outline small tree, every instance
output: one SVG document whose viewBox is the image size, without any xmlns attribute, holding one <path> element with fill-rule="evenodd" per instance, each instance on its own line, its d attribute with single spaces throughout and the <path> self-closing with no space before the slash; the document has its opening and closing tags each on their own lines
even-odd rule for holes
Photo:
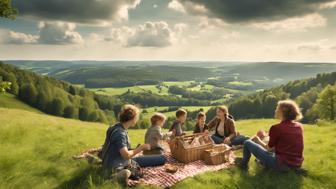
<svg viewBox="0 0 336 189">
<path fill-rule="evenodd" d="M 20 88 L 19 93 L 19 98 L 25 102 L 33 106 L 36 105 L 37 93 L 37 91 L 34 85 L 30 84 L 25 84 L 27 85 L 24 85 Z"/>
<path fill-rule="evenodd" d="M 89 110 L 89 109 L 85 107 L 83 107 L 79 109 L 79 119 L 85 121 L 87 121 L 89 118 L 89 113 L 90 115 Z"/>
<path fill-rule="evenodd" d="M 94 111 L 90 113 L 89 117 L 89 121 L 96 122 L 98 120 L 99 116 L 97 112 L 98 111 Z"/>
<path fill-rule="evenodd" d="M 37 96 L 36 105 L 37 108 L 43 111 L 46 111 L 47 109 L 47 108 L 49 101 L 45 93 L 44 92 L 40 92 Z"/>
<path fill-rule="evenodd" d="M 64 111 L 64 105 L 63 101 L 59 98 L 55 98 L 52 102 L 53 115 L 60 116 L 62 116 Z"/>
<path fill-rule="evenodd" d="M 76 116 L 76 110 L 74 106 L 68 105 L 70 106 L 67 106 L 64 110 L 64 117 L 69 118 L 75 118 Z"/>
<path fill-rule="evenodd" d="M 331 120 L 335 120 L 336 116 L 336 85 L 333 86 L 329 85 L 320 93 L 320 94 L 318 98 L 317 105 L 319 114 L 321 118 Z"/>
<path fill-rule="evenodd" d="M 2 93 L 6 92 L 6 91 L 11 89 L 11 83 L 9 82 L 5 82 L 0 80 L 0 93 Z"/>
</svg>

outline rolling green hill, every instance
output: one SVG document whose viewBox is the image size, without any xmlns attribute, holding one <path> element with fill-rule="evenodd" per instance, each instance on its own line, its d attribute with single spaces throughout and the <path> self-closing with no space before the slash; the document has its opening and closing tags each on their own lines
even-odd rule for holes
<svg viewBox="0 0 336 189">
<path fill-rule="evenodd" d="M 42 112 L 28 105 L 17 99 L 14 95 L 7 93 L 0 93 L 0 107 L 4 108 L 19 109 L 25 110 L 38 113 L 42 113 Z"/>
<path fill-rule="evenodd" d="M 286 84 L 256 93 L 241 97 L 237 99 L 230 104 L 230 110 L 233 115 L 241 119 L 254 118 L 269 118 L 273 117 L 273 112 L 276 106 L 278 101 L 290 98 L 296 101 L 300 106 L 304 115 L 304 121 L 308 122 L 312 122 L 321 117 L 317 115 L 319 110 L 316 111 L 314 105 L 316 105 L 320 96 L 322 91 L 330 85 L 332 86 L 336 86 L 336 72 L 328 73 L 318 74 L 314 77 L 306 79 L 291 81 Z M 336 98 L 336 92 L 330 95 L 330 98 Z M 208 113 L 214 114 L 214 110 Z M 320 107 L 325 109 L 328 107 Z M 330 103 L 335 102 L 331 101 Z"/>
<path fill-rule="evenodd" d="M 0 183 L 0 187 L 5 189 L 12 188 L 18 189 L 23 188 L 57 188 L 61 189 L 72 188 L 121 188 L 118 184 L 102 180 L 98 173 L 98 169 L 90 166 L 85 162 L 72 160 L 72 156 L 86 149 L 101 145 L 104 139 L 107 126 L 102 124 L 85 122 L 46 115 L 23 110 L 0 108 Z M 257 168 L 253 160 L 251 168 L 248 173 L 242 172 L 236 168 L 228 170 L 203 174 L 186 180 L 173 187 L 174 188 L 268 188 L 333 188 L 336 184 L 335 168 L 336 164 L 335 138 L 336 128 L 333 124 L 322 124 L 318 126 L 305 125 L 305 158 L 304 167 L 309 170 L 308 177 L 303 177 L 293 173 L 283 174 Z M 237 122 L 239 131 L 247 135 L 252 135 L 262 128 L 267 129 L 275 120 L 246 120 Z M 144 130 L 130 130 L 129 134 L 133 145 L 143 142 Z M 136 187 L 140 188 L 151 188 L 149 187 Z"/>
<path fill-rule="evenodd" d="M 206 68 L 189 67 L 159 66 L 143 66 L 121 67 L 112 67 L 108 66 L 102 67 L 93 67 L 84 67 L 72 69 L 58 70 L 60 71 L 50 74 L 50 75 L 56 78 L 69 82 L 76 84 L 85 84 L 86 87 L 90 88 L 123 87 L 127 87 L 139 85 L 150 85 L 157 84 L 163 81 L 189 81 L 201 79 L 205 80 L 212 75 L 211 70 Z"/>
<path fill-rule="evenodd" d="M 306 78 L 311 77 L 319 73 L 326 73 L 336 71 L 336 64 L 324 63 L 297 63 L 275 62 L 264 62 L 266 63 L 261 63 L 243 64 L 230 67 L 222 67 L 224 73 L 238 74 L 242 79 L 250 79 L 248 80 L 257 79 L 265 79 L 265 76 L 269 80 L 278 80 L 282 82 L 287 82 L 293 80 L 302 79 Z"/>
</svg>

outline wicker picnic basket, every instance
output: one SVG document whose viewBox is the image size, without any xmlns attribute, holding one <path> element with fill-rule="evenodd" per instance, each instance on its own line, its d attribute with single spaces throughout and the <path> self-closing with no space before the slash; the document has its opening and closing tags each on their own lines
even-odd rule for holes
<svg viewBox="0 0 336 189">
<path fill-rule="evenodd" d="M 214 145 L 212 149 L 205 150 L 203 154 L 202 158 L 205 162 L 206 164 L 211 165 L 216 165 L 224 163 L 228 161 L 229 152 L 231 149 L 227 145 L 223 144 L 218 144 L 220 145 Z"/>
<path fill-rule="evenodd" d="M 214 142 L 213 141 L 209 135 L 199 134 L 194 134 L 192 135 L 188 135 L 177 137 L 171 140 L 169 144 L 171 152 L 173 157 L 179 161 L 184 163 L 188 163 L 202 159 L 202 155 L 204 151 L 212 148 L 214 144 Z"/>
</svg>

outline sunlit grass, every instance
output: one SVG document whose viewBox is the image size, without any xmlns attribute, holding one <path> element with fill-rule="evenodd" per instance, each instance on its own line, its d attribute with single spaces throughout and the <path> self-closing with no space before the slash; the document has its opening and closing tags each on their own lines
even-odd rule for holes
<svg viewBox="0 0 336 189">
<path fill-rule="evenodd" d="M 102 124 L 85 122 L 61 118 L 20 110 L 0 108 L 0 188 L 99 188 L 120 188 L 122 187 L 99 176 L 99 169 L 89 166 L 85 161 L 74 161 L 71 157 L 86 149 L 99 146 L 103 143 L 107 126 Z M 191 178 L 187 179 L 172 188 L 280 188 L 334 188 L 336 184 L 336 152 L 335 148 L 336 144 L 336 126 L 331 124 L 318 126 L 305 125 L 305 155 L 304 168 L 309 169 L 309 176 L 303 177 L 293 173 L 281 174 L 259 168 L 252 159 L 249 172 L 243 172 L 236 168 L 217 172 L 210 172 Z M 276 120 L 251 120 L 237 121 L 237 127 L 241 133 L 249 136 L 254 134 L 260 129 L 268 129 Z M 131 141 L 134 147 L 139 143 L 143 143 L 145 130 L 129 130 Z M 136 187 L 140 189 L 149 187 Z"/>
</svg>

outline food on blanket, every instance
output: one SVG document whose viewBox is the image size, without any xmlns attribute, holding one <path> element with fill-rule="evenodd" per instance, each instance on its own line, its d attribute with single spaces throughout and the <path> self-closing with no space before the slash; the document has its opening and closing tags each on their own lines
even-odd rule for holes
<svg viewBox="0 0 336 189">
<path fill-rule="evenodd" d="M 178 167 L 170 164 L 166 164 L 168 165 L 165 165 L 165 170 L 166 172 L 174 174 L 175 173 L 178 171 Z"/>
</svg>

